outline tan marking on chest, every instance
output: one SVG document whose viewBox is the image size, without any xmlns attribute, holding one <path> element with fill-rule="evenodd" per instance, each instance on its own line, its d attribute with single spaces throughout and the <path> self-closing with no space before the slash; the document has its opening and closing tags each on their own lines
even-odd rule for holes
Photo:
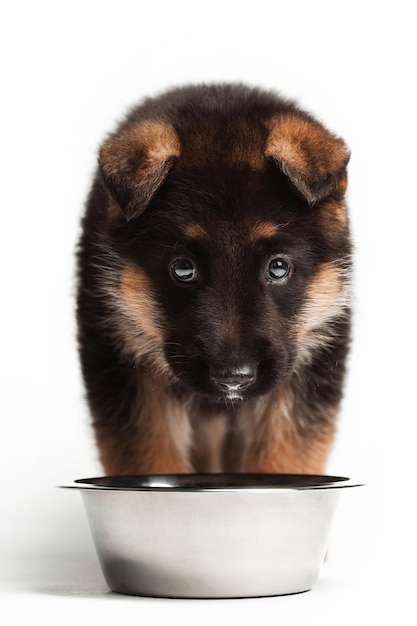
<svg viewBox="0 0 417 626">
<path fill-rule="evenodd" d="M 200 416 L 196 418 L 193 423 L 193 440 L 192 447 L 193 451 L 192 455 L 194 471 L 214 473 L 224 471 L 223 457 L 225 440 L 227 432 L 227 417 L 221 414 L 209 417 Z"/>
</svg>

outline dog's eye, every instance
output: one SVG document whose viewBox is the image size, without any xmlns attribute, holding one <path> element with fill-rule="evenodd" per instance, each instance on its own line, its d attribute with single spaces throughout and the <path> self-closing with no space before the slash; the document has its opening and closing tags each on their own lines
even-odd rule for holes
<svg viewBox="0 0 417 626">
<path fill-rule="evenodd" d="M 197 274 L 197 270 L 194 262 L 189 259 L 185 258 L 181 258 L 176 260 L 172 263 L 171 270 L 174 277 L 178 280 L 182 282 L 192 282 L 196 280 Z"/>
<path fill-rule="evenodd" d="M 267 277 L 270 281 L 277 282 L 281 281 L 288 277 L 290 273 L 290 265 L 284 258 L 279 257 L 272 259 L 269 263 L 267 273 Z"/>
</svg>

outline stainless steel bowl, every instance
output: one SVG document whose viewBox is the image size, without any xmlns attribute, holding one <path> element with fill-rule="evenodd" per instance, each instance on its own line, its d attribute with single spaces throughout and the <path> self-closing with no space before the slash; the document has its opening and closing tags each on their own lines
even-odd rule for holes
<svg viewBox="0 0 417 626">
<path fill-rule="evenodd" d="M 225 474 L 195 475 L 168 475 L 107 477 L 78 480 L 68 486 L 80 490 L 87 512 L 95 545 L 104 576 L 111 590 L 121 593 L 148 596 L 209 598 L 270 596 L 308 591 L 316 581 L 325 556 L 332 518 L 341 489 L 358 485 L 343 477 L 273 474 Z"/>
</svg>

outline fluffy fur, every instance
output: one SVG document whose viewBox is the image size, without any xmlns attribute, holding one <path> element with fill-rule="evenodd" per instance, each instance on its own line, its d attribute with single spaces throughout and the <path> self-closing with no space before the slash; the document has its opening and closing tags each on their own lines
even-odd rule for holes
<svg viewBox="0 0 417 626">
<path fill-rule="evenodd" d="M 275 94 L 239 85 L 210 85 L 176 89 L 141 104 L 132 111 L 100 148 L 99 165 L 87 204 L 79 250 L 78 326 L 81 363 L 101 461 L 106 474 L 182 473 L 187 472 L 254 472 L 323 473 L 332 442 L 341 398 L 349 340 L 351 252 L 348 217 L 344 199 L 349 153 L 343 141 L 291 102 Z"/>
</svg>

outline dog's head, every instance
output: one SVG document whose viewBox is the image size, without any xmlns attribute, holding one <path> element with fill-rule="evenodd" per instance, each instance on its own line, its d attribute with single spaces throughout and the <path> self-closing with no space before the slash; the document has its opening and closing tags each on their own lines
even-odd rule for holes
<svg viewBox="0 0 417 626">
<path fill-rule="evenodd" d="M 100 149 L 100 172 L 108 193 L 107 224 L 113 251 L 121 260 L 115 301 L 126 349 L 140 359 L 149 356 L 182 387 L 219 401 L 235 401 L 266 393 L 283 382 L 294 369 L 330 342 L 338 322 L 348 310 L 349 231 L 344 196 L 349 155 L 345 144 L 304 112 L 279 99 L 256 92 L 201 89 L 174 93 L 158 106 L 165 112 L 156 117 L 149 114 L 149 106 L 138 110 Z"/>
</svg>

